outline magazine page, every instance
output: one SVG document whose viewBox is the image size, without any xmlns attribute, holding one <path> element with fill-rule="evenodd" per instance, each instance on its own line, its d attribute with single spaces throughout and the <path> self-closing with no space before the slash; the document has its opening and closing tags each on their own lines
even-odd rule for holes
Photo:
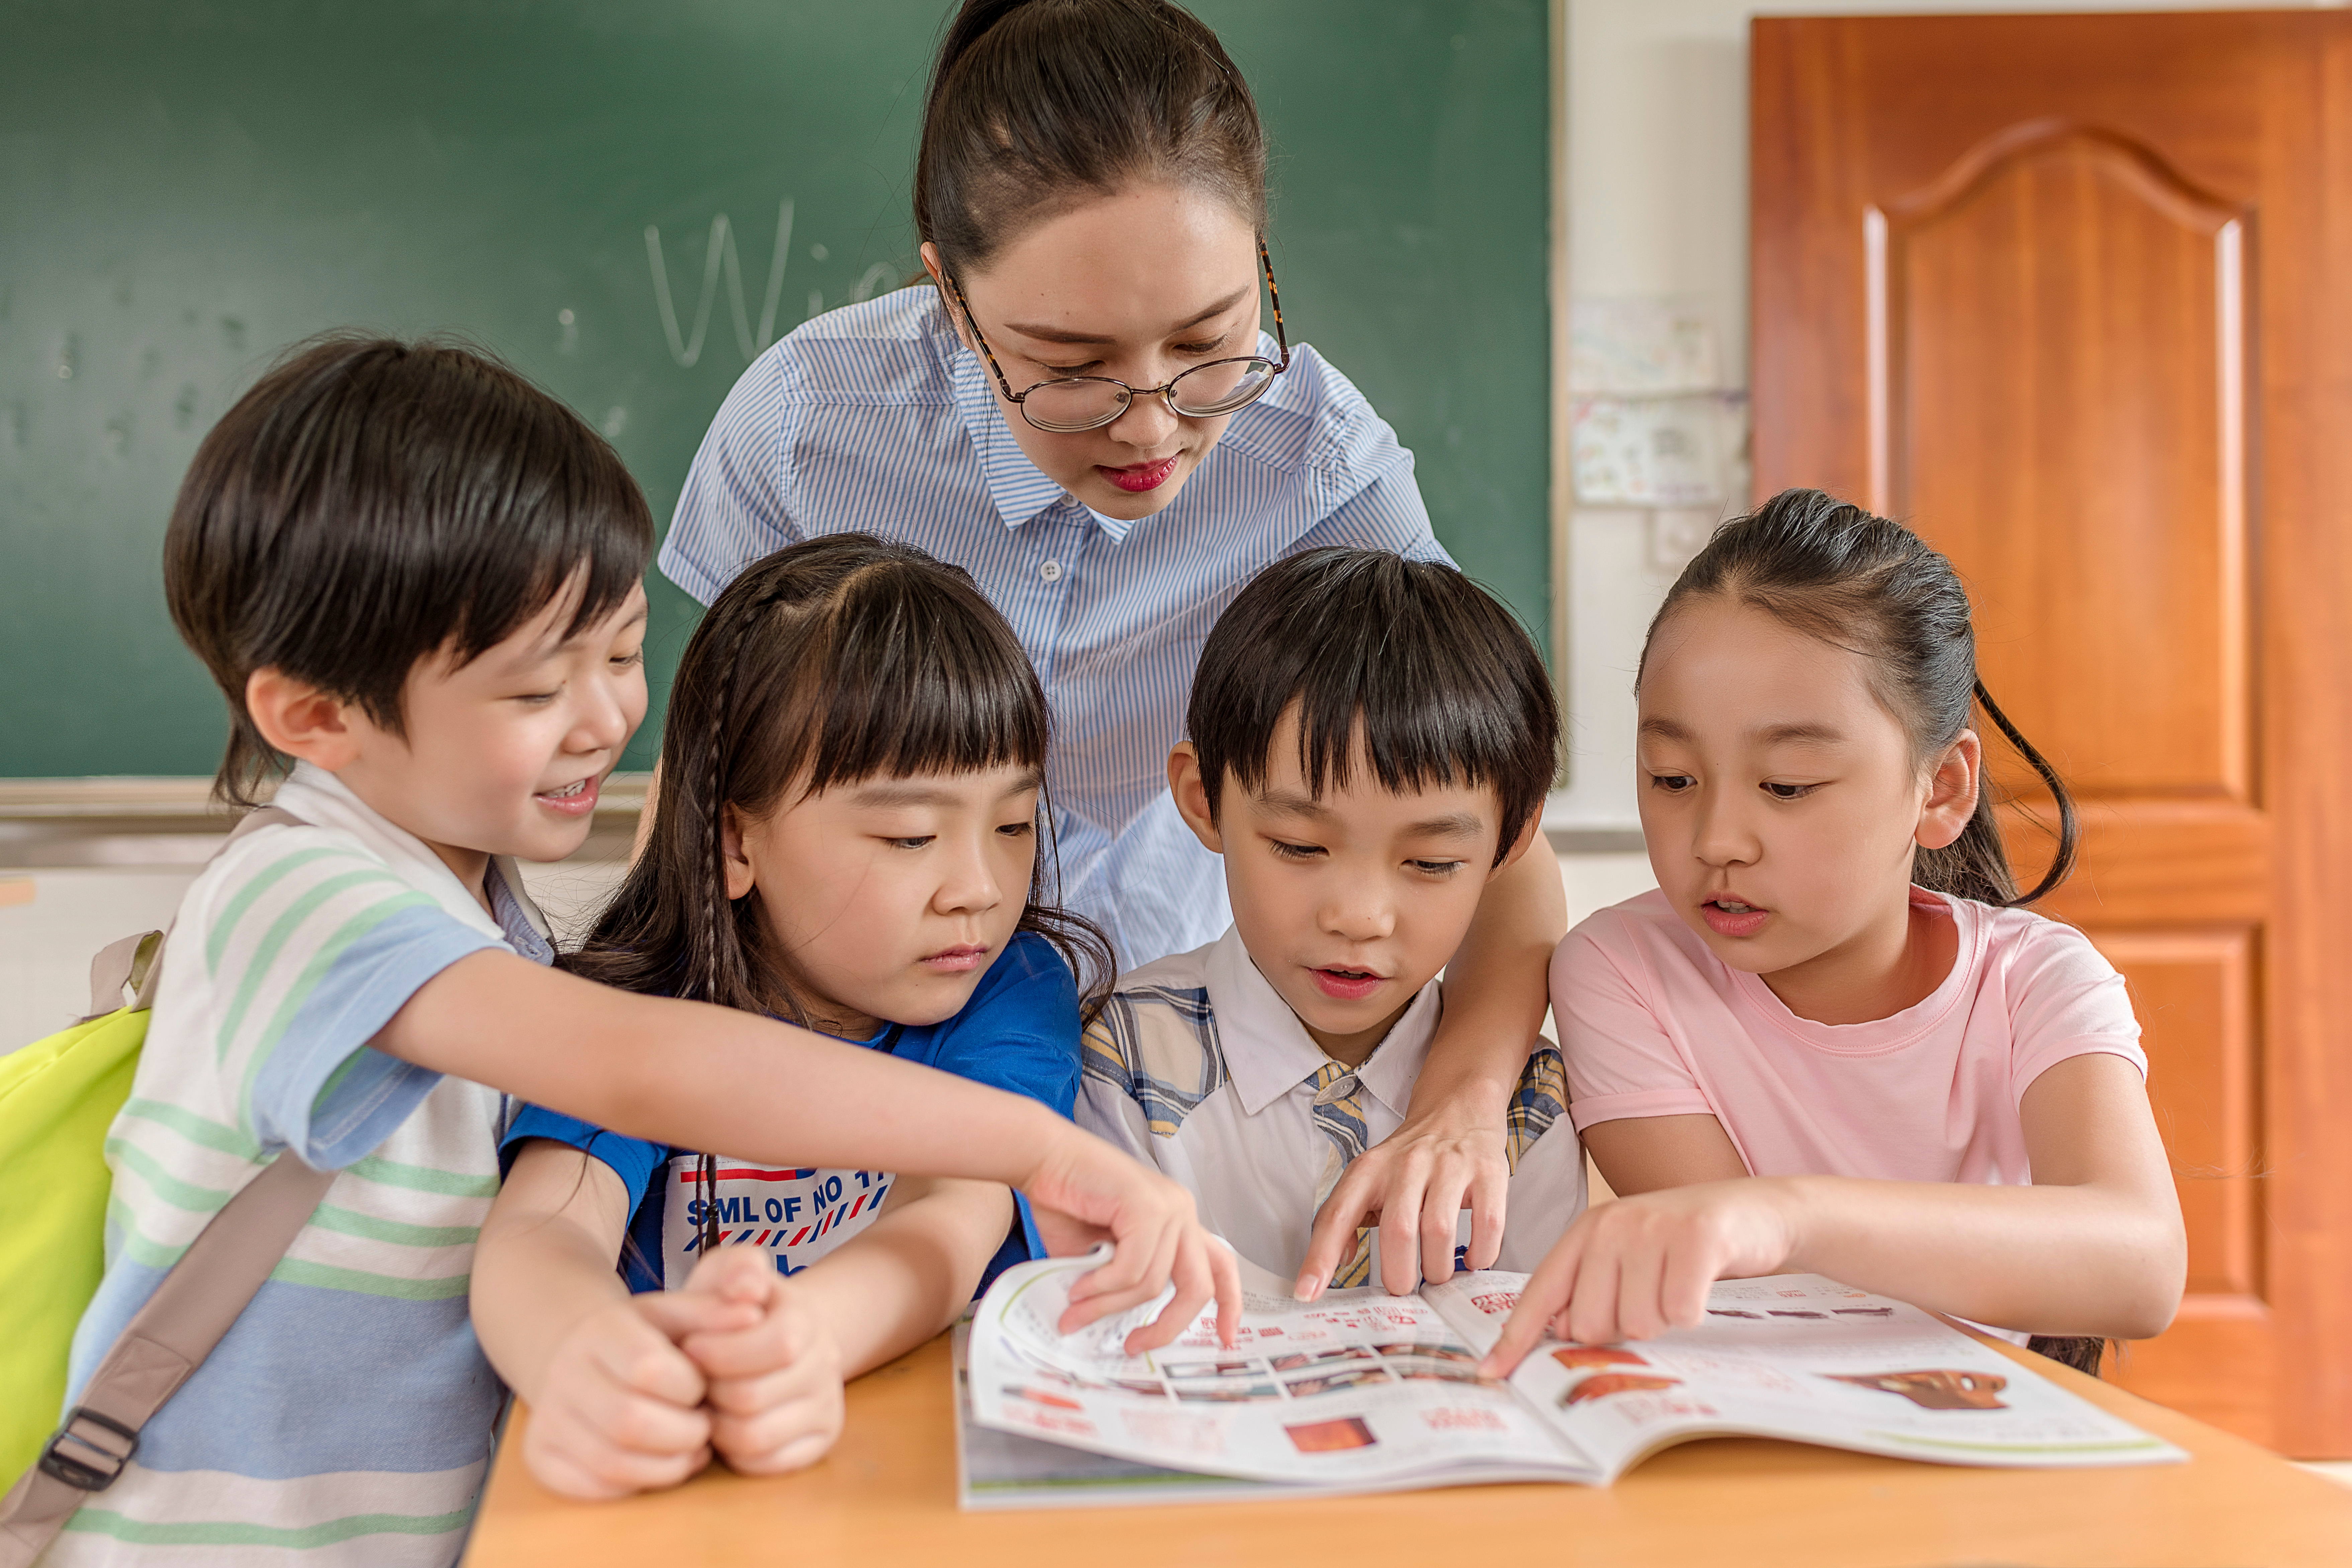
<svg viewBox="0 0 2352 1568">
<path fill-rule="evenodd" d="M 2175 1462 L 2188 1455 L 2093 1405 L 1919 1309 L 1809 1274 L 1717 1282 L 1703 1325 L 1636 1343 L 1590 1347 L 1547 1341 L 1512 1374 L 1512 1384 L 1612 1478 L 1651 1451 L 1686 1437 L 1717 1434 L 1774 1436 L 1877 1454 L 1961 1465 L 2069 1467 Z M 1491 1272 L 1464 1275 L 1423 1292 L 1466 1342 L 1483 1351 L 1496 1340 L 1526 1277 Z"/>
<path fill-rule="evenodd" d="M 978 1425 L 972 1417 L 969 1370 L 970 1319 L 956 1327 L 953 1342 L 959 1507 L 968 1510 L 1059 1508 L 1245 1500 L 1258 1497 L 1321 1496 L 1324 1488 L 1208 1475 L 1146 1464 Z"/>
<path fill-rule="evenodd" d="M 1358 1489 L 1512 1479 L 1593 1479 L 1599 1469 L 1501 1384 L 1476 1376 L 1476 1353 L 1422 1297 L 1392 1298 L 1377 1289 L 1332 1292 L 1308 1306 L 1261 1276 L 1249 1294 L 1235 1347 L 1219 1346 L 1211 1312 L 1166 1348 L 1129 1357 L 1121 1347 L 1127 1332 L 1152 1317 L 1156 1303 L 1066 1337 L 1055 1331 L 1071 1284 L 1095 1265 L 1094 1258 L 1056 1258 L 1018 1266 L 999 1278 L 976 1310 L 968 1349 L 971 1417 L 982 1427 L 1057 1442 L 1145 1465 L 1192 1472 Z"/>
</svg>

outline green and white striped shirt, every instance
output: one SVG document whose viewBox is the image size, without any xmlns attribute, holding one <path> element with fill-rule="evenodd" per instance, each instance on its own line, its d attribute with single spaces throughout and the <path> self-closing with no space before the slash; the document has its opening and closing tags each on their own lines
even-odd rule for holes
<svg viewBox="0 0 2352 1568">
<path fill-rule="evenodd" d="M 136 1462 L 79 1510 L 44 1562 L 51 1564 L 184 1563 L 445 1564 L 457 1559 L 480 1488 L 501 1392 L 471 1332 L 466 1298 L 475 1237 L 498 1184 L 499 1093 L 393 1059 L 367 1044 L 417 989 L 459 957 L 499 946 L 547 962 L 553 952 L 509 861 L 493 864 L 494 921 L 425 845 L 375 813 L 331 774 L 301 765 L 277 797 L 303 825 L 264 827 L 232 846 L 191 887 L 176 919 L 134 1088 L 106 1146 L 114 1177 L 104 1279 L 77 1333 L 68 1405 L 129 1318 L 209 1218 L 282 1149 L 339 1173 L 311 1221 L 213 1355 L 147 1427 Z"/>
</svg>

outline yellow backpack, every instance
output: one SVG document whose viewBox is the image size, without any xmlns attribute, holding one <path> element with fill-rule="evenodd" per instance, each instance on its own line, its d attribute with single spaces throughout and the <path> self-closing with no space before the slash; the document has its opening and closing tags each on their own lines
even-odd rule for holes
<svg viewBox="0 0 2352 1568">
<path fill-rule="evenodd" d="M 103 1230 L 111 1177 L 103 1154 L 108 1131 L 128 1096 L 148 1025 L 152 977 L 163 945 L 162 933 L 151 931 L 114 943 L 92 961 L 92 1016 L 0 1058 L 0 1192 L 12 1194 L 0 1223 L 0 1477 L 13 1478 L 29 1466 L 53 1432 L 64 1395 L 70 1340 L 103 1272 Z M 120 1005 L 126 986 L 136 993 L 128 1005 Z"/>
<path fill-rule="evenodd" d="M 0 1568 L 23 1568 L 35 1561 L 86 1495 L 105 1489 L 136 1453 L 141 1430 L 226 1334 L 293 1240 L 333 1179 L 282 1152 L 217 1210 L 97 1363 L 75 1408 L 59 1418 L 74 1335 L 102 1276 L 110 1172 L 105 1159 L 109 1131 L 131 1089 L 168 932 L 147 931 L 110 945 L 92 961 L 90 1016 L 0 1059 L 0 1191 L 11 1197 L 0 1215 L 0 1478 L 21 1471 L 0 1501 Z M 299 820 L 272 805 L 250 812 L 221 847 L 265 826 Z"/>
</svg>

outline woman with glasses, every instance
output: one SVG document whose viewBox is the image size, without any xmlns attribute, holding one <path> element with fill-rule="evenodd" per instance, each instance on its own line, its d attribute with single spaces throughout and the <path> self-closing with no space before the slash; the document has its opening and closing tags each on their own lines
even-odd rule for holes
<svg viewBox="0 0 2352 1568">
<path fill-rule="evenodd" d="M 1167 0 L 966 0 L 946 31 L 931 79 L 913 189 L 926 282 L 811 320 L 756 361 L 730 395 L 696 459 L 659 563 L 667 576 L 707 604 L 744 564 L 805 537 L 857 530 L 910 542 L 968 571 L 1012 622 L 1044 680 L 1057 724 L 1048 773 L 1062 903 L 1099 921 L 1128 967 L 1214 941 L 1230 922 L 1219 867 L 1175 812 L 1164 782 L 1200 648 L 1215 619 L 1253 575 L 1276 559 L 1319 545 L 1355 545 L 1442 562 L 1405 449 L 1350 383 L 1307 345 L 1287 343 L 1265 243 L 1265 146 L 1252 96 L 1212 31 Z M 1473 1266 L 1492 1259 L 1503 1215 L 1505 1101 L 1545 1014 L 1548 958 L 1566 927 L 1563 894 L 1549 855 L 1531 855 L 1495 882 L 1450 973 L 1449 1007 L 1403 1129 L 1356 1161 L 1324 1210 L 1307 1265 L 1329 1278 L 1366 1215 L 1381 1214 L 1390 1287 L 1409 1289 L 1412 1258 L 1433 1279 L 1451 1272 L 1458 1210 L 1474 1208 Z"/>
</svg>

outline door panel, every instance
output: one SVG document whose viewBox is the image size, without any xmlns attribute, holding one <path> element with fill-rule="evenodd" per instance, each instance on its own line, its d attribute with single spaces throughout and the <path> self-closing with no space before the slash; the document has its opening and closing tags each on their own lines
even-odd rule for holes
<svg viewBox="0 0 2352 1568">
<path fill-rule="evenodd" d="M 1867 210 L 1873 510 L 1927 521 L 1955 561 L 1986 563 L 1980 674 L 2029 735 L 2065 736 L 2064 775 L 2085 796 L 2154 795 L 2244 798 L 2249 771 L 2243 601 L 2242 223 L 2237 211 L 2188 189 L 2150 151 L 2079 128 L 2053 125 L 2004 135 L 1962 157 L 1951 178 L 1890 210 Z"/>
<path fill-rule="evenodd" d="M 2174 1164 L 2190 1237 L 2189 1291 L 2174 1328 L 2120 1358 L 2120 1381 L 2258 1439 L 2311 1457 L 2352 1453 L 2352 973 L 2326 897 L 2352 876 L 2352 641 L 2340 635 L 2352 596 L 2352 316 L 2333 280 L 2352 275 L 2352 16 L 2312 12 L 1759 20 L 1754 28 L 1754 411 L 1758 495 L 1801 484 L 1835 489 L 1908 521 L 1951 557 L 1971 586 L 1986 685 L 2076 788 L 2086 830 L 2079 873 L 2040 908 L 2083 928 L 2127 977 L 2147 1037 L 2151 1098 Z M 2033 881 L 2048 858 L 2047 800 L 2005 745 L 1988 740 L 2021 879 Z"/>
</svg>

